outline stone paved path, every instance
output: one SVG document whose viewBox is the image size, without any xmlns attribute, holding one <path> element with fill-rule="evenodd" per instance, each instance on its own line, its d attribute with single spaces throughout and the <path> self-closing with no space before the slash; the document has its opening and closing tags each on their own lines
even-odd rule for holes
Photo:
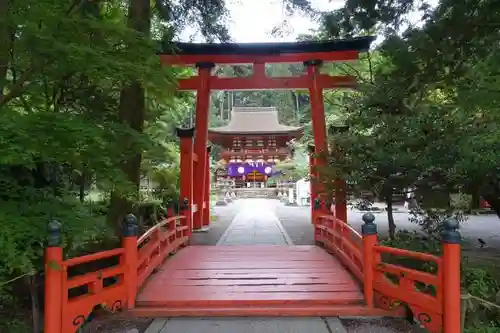
<svg viewBox="0 0 500 333">
<path fill-rule="evenodd" d="M 235 203 L 241 207 L 231 224 L 217 244 L 218 246 L 237 245 L 292 245 L 293 243 L 281 224 L 275 213 L 275 205 L 274 201 L 262 199 L 247 200 Z"/>
<path fill-rule="evenodd" d="M 174 318 L 168 319 L 157 320 L 149 327 L 155 330 L 148 330 L 144 333 L 303 333 L 307 332 L 322 333 L 344 333 L 346 332 L 338 318 Z"/>
</svg>

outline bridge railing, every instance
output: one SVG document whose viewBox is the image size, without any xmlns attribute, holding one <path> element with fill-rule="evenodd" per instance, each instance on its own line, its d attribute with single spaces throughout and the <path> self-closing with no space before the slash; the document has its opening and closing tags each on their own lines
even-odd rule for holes
<svg viewBox="0 0 500 333">
<path fill-rule="evenodd" d="M 318 215 L 316 219 L 315 230 L 315 240 L 321 243 L 341 261 L 344 265 L 348 267 L 351 272 L 358 280 L 363 281 L 363 248 L 362 244 L 363 240 L 360 234 L 349 225 L 335 218 L 333 215 Z"/>
<path fill-rule="evenodd" d="M 124 218 L 122 245 L 118 248 L 64 260 L 62 245 L 62 235 L 61 224 L 53 220 L 49 225 L 48 244 L 45 251 L 45 294 L 44 317 L 44 332 L 51 333 L 75 333 L 87 320 L 89 316 L 96 308 L 100 307 L 113 312 L 125 307 L 130 309 L 134 307 L 138 289 L 143 285 L 146 280 L 163 262 L 168 255 L 174 252 L 188 241 L 189 232 L 185 216 L 166 217 L 138 238 L 138 223 L 136 217 L 130 214 Z"/>
<path fill-rule="evenodd" d="M 360 234 L 345 222 L 326 214 L 315 214 L 315 240 L 321 243 L 339 259 L 362 284 L 367 307 L 374 307 L 392 310 L 405 307 L 410 310 L 418 321 L 432 333 L 456 333 L 460 331 L 460 235 L 457 222 L 452 220 L 446 220 L 442 237 L 442 253 L 439 257 L 434 255 L 379 245 L 377 227 L 374 222 L 375 218 L 373 214 L 369 213 L 363 216 L 364 225 Z M 434 268 L 432 273 L 425 272 L 398 264 L 384 262 L 388 256 L 399 258 L 406 258 L 425 262 Z"/>
<path fill-rule="evenodd" d="M 148 277 L 162 264 L 168 255 L 176 251 L 182 245 L 188 241 L 188 226 L 182 222 L 186 220 L 186 216 L 176 216 L 165 219 L 151 228 L 139 238 L 137 242 L 138 254 L 137 277 L 137 287 L 140 288 Z"/>
</svg>

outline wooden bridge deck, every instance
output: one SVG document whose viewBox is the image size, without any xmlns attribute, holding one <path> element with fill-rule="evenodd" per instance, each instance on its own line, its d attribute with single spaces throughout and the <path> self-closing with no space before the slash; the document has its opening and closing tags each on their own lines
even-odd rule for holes
<svg viewBox="0 0 500 333">
<path fill-rule="evenodd" d="M 357 315 L 368 313 L 363 304 L 363 295 L 358 284 L 344 267 L 336 259 L 321 248 L 314 246 L 243 245 L 241 246 L 188 246 L 167 261 L 158 272 L 151 276 L 138 295 L 135 314 L 141 316 L 193 316 L 282 315 Z"/>
</svg>

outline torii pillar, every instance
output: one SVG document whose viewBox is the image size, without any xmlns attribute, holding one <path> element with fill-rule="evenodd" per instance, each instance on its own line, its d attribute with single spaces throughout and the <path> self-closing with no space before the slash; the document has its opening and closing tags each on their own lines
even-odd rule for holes
<svg viewBox="0 0 500 333">
<path fill-rule="evenodd" d="M 207 146 L 206 149 L 206 154 L 207 158 L 205 172 L 205 196 L 203 210 L 203 228 L 208 228 L 210 224 L 211 220 L 210 211 L 211 206 L 210 199 L 211 176 L 210 167 L 210 158 L 211 146 Z"/>
<path fill-rule="evenodd" d="M 204 216 L 206 210 L 207 192 L 205 188 L 207 181 L 206 179 L 207 175 L 206 169 L 208 166 L 208 158 L 207 149 L 210 101 L 210 87 L 211 71 L 215 64 L 210 63 L 197 63 L 196 66 L 198 69 L 198 80 L 199 84 L 196 97 L 196 120 L 195 118 L 196 133 L 194 145 L 194 149 L 198 159 L 198 163 L 196 165 L 194 185 L 194 201 L 197 206 L 197 210 L 193 217 L 193 230 L 199 230 L 203 228 Z"/>
<path fill-rule="evenodd" d="M 314 141 L 314 166 L 320 168 L 326 166 L 326 157 L 328 153 L 327 136 L 325 114 L 324 108 L 323 89 L 320 83 L 320 69 L 323 63 L 323 60 L 311 60 L 303 62 L 307 69 L 309 84 L 309 89 L 311 108 L 312 125 Z M 322 197 L 323 188 L 319 181 L 319 172 L 315 172 L 317 181 L 311 187 L 311 202 L 312 208 L 315 213 L 321 213 L 328 214 L 330 209 L 326 205 L 324 195 Z M 314 219 L 314 214 L 311 218 Z"/>
<path fill-rule="evenodd" d="M 193 227 L 192 221 L 193 211 L 192 209 L 193 205 L 193 140 L 195 129 L 191 128 L 187 129 L 177 128 L 177 134 L 180 139 L 180 151 L 181 155 L 180 160 L 180 207 L 182 207 L 182 213 L 186 218 L 185 222 L 188 227 L 188 235 L 191 235 Z"/>
</svg>

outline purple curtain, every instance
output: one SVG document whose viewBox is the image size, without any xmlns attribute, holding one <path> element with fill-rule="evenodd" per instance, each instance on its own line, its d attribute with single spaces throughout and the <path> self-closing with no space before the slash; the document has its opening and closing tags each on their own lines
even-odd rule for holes
<svg viewBox="0 0 500 333">
<path fill-rule="evenodd" d="M 245 176 L 254 171 L 256 171 L 264 175 L 268 176 L 272 176 L 278 173 L 274 171 L 273 164 L 264 162 L 247 162 L 243 163 L 228 163 L 227 169 L 228 175 L 233 177 L 238 176 Z"/>
</svg>

